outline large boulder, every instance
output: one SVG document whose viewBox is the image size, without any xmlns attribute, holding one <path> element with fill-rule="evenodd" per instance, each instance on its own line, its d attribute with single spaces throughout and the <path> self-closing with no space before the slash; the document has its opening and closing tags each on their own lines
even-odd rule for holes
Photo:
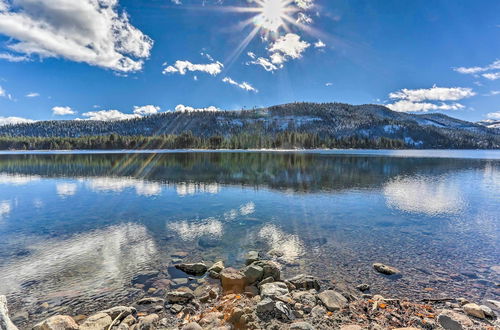
<svg viewBox="0 0 500 330">
<path fill-rule="evenodd" d="M 320 286 L 318 280 L 314 277 L 309 275 L 301 274 L 300 274 L 288 280 L 290 283 L 294 285 L 297 289 L 302 290 L 307 290 L 314 289 L 318 291 L 320 290 Z"/>
<path fill-rule="evenodd" d="M 5 296 L 4 295 L 0 295 L 0 329 L 5 330 L 17 330 L 17 327 L 14 325 L 9 317 L 8 313 L 9 313 L 7 305 L 7 300 Z"/>
<path fill-rule="evenodd" d="M 113 320 L 108 314 L 104 313 L 98 313 L 91 316 L 85 320 L 83 324 L 80 325 L 80 329 L 83 330 L 99 330 L 106 329 L 110 326 L 113 321 Z"/>
<path fill-rule="evenodd" d="M 263 284 L 260 288 L 260 294 L 262 298 L 269 298 L 274 299 L 278 297 L 290 293 L 286 284 L 282 282 L 272 282 L 274 283 L 269 283 Z"/>
<path fill-rule="evenodd" d="M 318 296 L 318 297 L 326 308 L 330 311 L 337 311 L 343 308 L 347 305 L 348 302 L 346 298 L 341 294 L 333 290 L 327 290 L 323 292 L 321 292 Z"/>
<path fill-rule="evenodd" d="M 245 276 L 242 272 L 236 269 L 232 268 L 225 268 L 220 274 L 221 281 L 223 290 L 226 292 L 230 291 L 234 293 L 243 293 L 247 283 Z"/>
<path fill-rule="evenodd" d="M 387 275 L 393 275 L 400 274 L 400 272 L 397 268 L 380 263 L 375 263 L 374 262 L 373 267 L 377 272 Z"/>
<path fill-rule="evenodd" d="M 215 263 L 208 269 L 208 273 L 210 277 L 215 278 L 220 278 L 220 273 L 224 268 L 224 263 L 223 261 L 219 261 Z"/>
<path fill-rule="evenodd" d="M 184 263 L 176 265 L 175 266 L 176 268 L 181 270 L 187 274 L 196 276 L 200 276 L 204 275 L 207 271 L 207 266 L 203 263 L 199 262 L 201 263 Z"/>
<path fill-rule="evenodd" d="M 78 330 L 79 328 L 78 324 L 70 316 L 62 315 L 55 315 L 37 324 L 33 328 L 33 330 Z"/>
<path fill-rule="evenodd" d="M 251 265 L 260 266 L 263 270 L 263 274 L 262 278 L 266 278 L 271 277 L 276 281 L 279 281 L 281 278 L 281 274 L 280 269 L 278 265 L 272 261 L 266 261 L 260 260 L 252 263 Z"/>
</svg>

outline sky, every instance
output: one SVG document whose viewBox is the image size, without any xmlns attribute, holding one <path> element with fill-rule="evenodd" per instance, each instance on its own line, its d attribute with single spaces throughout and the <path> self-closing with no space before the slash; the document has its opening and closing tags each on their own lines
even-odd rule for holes
<svg viewBox="0 0 500 330">
<path fill-rule="evenodd" d="M 249 109 L 293 102 L 341 102 L 353 104 L 382 104 L 396 111 L 416 113 L 438 112 L 469 121 L 500 118 L 500 0 L 411 0 L 78 0 L 0 0 L 0 125 L 37 120 L 115 120 L 139 117 L 166 111 L 208 111 Z"/>
</svg>

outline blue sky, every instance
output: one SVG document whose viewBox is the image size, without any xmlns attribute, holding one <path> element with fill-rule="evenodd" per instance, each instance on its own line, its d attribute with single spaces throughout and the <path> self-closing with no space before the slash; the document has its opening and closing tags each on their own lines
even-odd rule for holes
<svg viewBox="0 0 500 330">
<path fill-rule="evenodd" d="M 114 120 L 158 112 L 253 108 L 297 101 L 385 104 L 393 110 L 411 112 L 440 112 L 467 120 L 500 119 L 500 2 L 496 0 L 457 1 L 447 0 L 424 1 L 372 0 L 272 0 L 235 1 L 207 0 L 0 0 L 0 124 L 25 120 L 64 119 L 97 119 Z"/>
</svg>

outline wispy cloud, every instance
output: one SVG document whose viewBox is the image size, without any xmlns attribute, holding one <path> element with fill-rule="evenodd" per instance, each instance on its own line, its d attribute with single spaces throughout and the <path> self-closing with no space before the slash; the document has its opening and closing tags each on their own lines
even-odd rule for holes
<svg viewBox="0 0 500 330">
<path fill-rule="evenodd" d="M 0 53 L 0 58 L 1 60 L 5 60 L 9 62 L 23 62 L 28 61 L 30 60 L 28 56 L 23 55 L 19 56 L 20 55 L 15 55 L 8 53 Z"/>
<path fill-rule="evenodd" d="M 487 118 L 491 119 L 500 120 L 500 111 L 495 112 L 489 113 L 485 116 L 487 116 Z"/>
<path fill-rule="evenodd" d="M 491 80 L 495 80 L 500 79 L 500 71 L 495 70 L 500 70 L 500 60 L 495 60 L 494 62 L 486 66 L 464 67 L 453 68 L 455 69 L 453 70 L 462 74 L 470 74 L 479 77 L 479 73 L 484 78 Z M 496 72 L 490 72 L 494 71 Z"/>
<path fill-rule="evenodd" d="M 220 111 L 220 109 L 214 106 L 210 106 L 205 108 L 195 108 L 190 106 L 186 106 L 182 104 L 180 104 L 175 107 L 175 111 L 180 112 L 213 112 Z"/>
<path fill-rule="evenodd" d="M 25 97 L 29 98 L 33 98 L 41 96 L 39 95 L 41 94 L 34 92 L 32 92 L 25 95 Z"/>
<path fill-rule="evenodd" d="M 194 64 L 189 61 L 177 60 L 174 65 L 167 66 L 163 71 L 163 74 L 173 74 L 177 73 L 183 75 L 185 75 L 188 71 L 193 72 L 203 72 L 214 76 L 220 74 L 224 66 L 221 62 L 216 62 L 205 64 Z"/>
<path fill-rule="evenodd" d="M 235 86 L 239 88 L 247 91 L 251 91 L 256 93 L 259 91 L 256 89 L 250 84 L 244 81 L 240 83 L 236 82 L 236 81 L 229 77 L 226 77 L 222 79 L 223 82 Z"/>
<path fill-rule="evenodd" d="M 102 121 L 113 121 L 126 120 L 130 119 L 139 118 L 140 116 L 136 114 L 127 114 L 123 113 L 118 110 L 103 110 L 99 111 L 94 111 L 88 112 L 81 114 L 89 120 Z"/>
</svg>

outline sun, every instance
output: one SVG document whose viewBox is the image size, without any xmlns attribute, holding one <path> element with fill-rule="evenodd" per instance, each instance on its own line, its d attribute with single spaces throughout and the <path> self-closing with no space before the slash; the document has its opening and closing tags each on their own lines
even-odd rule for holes
<svg viewBox="0 0 500 330">
<path fill-rule="evenodd" d="M 256 9 L 257 15 L 253 19 L 254 24 L 258 27 L 262 29 L 266 30 L 270 32 L 278 32 L 280 28 L 285 27 L 285 21 L 289 14 L 292 9 L 289 0 L 257 0 L 255 1 L 258 6 Z"/>
</svg>

